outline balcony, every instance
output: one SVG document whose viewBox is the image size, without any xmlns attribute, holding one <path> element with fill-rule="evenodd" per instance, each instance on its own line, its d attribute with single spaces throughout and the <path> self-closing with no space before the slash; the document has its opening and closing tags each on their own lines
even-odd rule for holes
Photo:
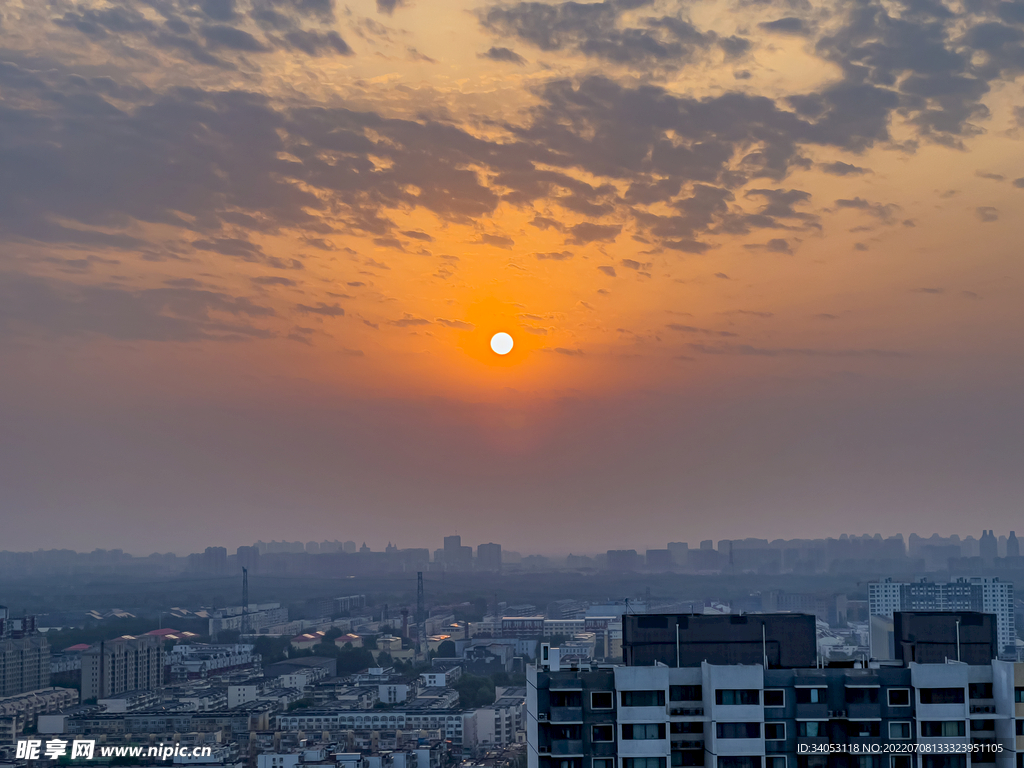
<svg viewBox="0 0 1024 768">
<path fill-rule="evenodd" d="M 872 719 L 881 718 L 881 705 L 878 703 L 847 703 L 847 716 L 852 719 Z"/>
<path fill-rule="evenodd" d="M 583 712 L 582 707 L 550 707 L 550 723 L 581 723 L 583 719 Z"/>
<path fill-rule="evenodd" d="M 553 756 L 583 756 L 583 740 L 572 740 L 552 740 L 550 754 Z"/>
<path fill-rule="evenodd" d="M 976 704 L 972 703 L 969 708 L 970 714 L 996 714 L 996 707 L 994 703 Z"/>
<path fill-rule="evenodd" d="M 797 703 L 795 709 L 795 717 L 798 719 L 827 719 L 829 715 L 828 705 L 824 702 L 818 703 Z"/>
<path fill-rule="evenodd" d="M 704 716 L 704 710 L 703 706 L 672 706 L 670 709 L 670 716 Z"/>
<path fill-rule="evenodd" d="M 705 741 L 694 739 L 692 734 L 688 734 L 685 738 L 681 736 L 679 738 L 673 737 L 671 744 L 671 749 L 702 749 Z"/>
</svg>

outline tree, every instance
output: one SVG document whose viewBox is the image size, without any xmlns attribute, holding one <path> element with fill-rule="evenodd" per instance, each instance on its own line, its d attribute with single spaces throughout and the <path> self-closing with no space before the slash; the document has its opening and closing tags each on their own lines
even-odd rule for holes
<svg viewBox="0 0 1024 768">
<path fill-rule="evenodd" d="M 457 652 L 455 643 L 450 640 L 444 640 L 438 645 L 437 652 L 437 658 L 455 658 Z"/>
<path fill-rule="evenodd" d="M 475 708 L 492 704 L 495 700 L 495 687 L 491 678 L 472 675 L 465 675 L 452 685 L 459 694 L 461 706 L 467 708 Z"/>
<path fill-rule="evenodd" d="M 325 632 L 325 639 L 332 641 L 342 636 L 343 632 L 339 628 L 335 627 L 332 627 Z"/>
</svg>

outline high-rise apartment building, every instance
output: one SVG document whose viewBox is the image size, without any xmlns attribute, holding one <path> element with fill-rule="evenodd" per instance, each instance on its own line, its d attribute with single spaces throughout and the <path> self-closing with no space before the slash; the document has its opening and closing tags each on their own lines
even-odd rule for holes
<svg viewBox="0 0 1024 768">
<path fill-rule="evenodd" d="M 502 562 L 501 557 L 501 544 L 491 543 L 477 545 L 477 569 L 487 571 L 500 571 Z"/>
<path fill-rule="evenodd" d="M 45 637 L 35 630 L 35 617 L 31 616 L 11 618 L 6 607 L 0 606 L 0 697 L 12 696 L 49 687 L 50 677 L 50 649 Z"/>
<path fill-rule="evenodd" d="M 142 636 L 137 638 L 125 637 L 100 643 L 82 652 L 82 699 L 103 698 L 130 691 L 155 689 L 163 685 L 164 656 L 160 637 Z"/>
<path fill-rule="evenodd" d="M 801 647 L 814 644 L 814 617 L 778 621 L 779 616 L 751 615 L 733 639 L 726 638 L 703 659 L 683 651 L 685 643 L 695 648 L 720 631 L 721 625 L 702 616 L 651 615 L 624 617 L 626 666 L 565 664 L 558 649 L 542 645 L 538 664 L 527 667 L 527 768 L 673 768 L 677 766 L 706 766 L 710 768 L 965 768 L 984 764 L 999 768 L 1021 768 L 1024 751 L 1024 664 L 979 658 L 976 663 L 919 663 L 885 662 L 840 667 L 784 666 L 772 658 L 772 638 Z M 923 629 L 935 643 L 956 638 L 946 625 Z M 679 656 L 657 646 L 673 646 L 678 631 Z M 629 659 L 648 658 L 645 666 L 629 666 Z M 761 658 L 726 664 L 722 659 Z M 667 626 L 649 627 L 653 618 Z"/>
<path fill-rule="evenodd" d="M 996 618 L 997 638 L 1001 655 L 1011 657 L 1015 655 L 1016 638 L 1013 584 L 999 579 L 974 577 L 969 579 L 961 578 L 951 582 L 939 583 L 924 580 L 908 583 L 901 583 L 888 580 L 868 584 L 869 616 L 891 618 L 893 613 L 899 611 L 971 611 L 994 614 Z"/>
</svg>

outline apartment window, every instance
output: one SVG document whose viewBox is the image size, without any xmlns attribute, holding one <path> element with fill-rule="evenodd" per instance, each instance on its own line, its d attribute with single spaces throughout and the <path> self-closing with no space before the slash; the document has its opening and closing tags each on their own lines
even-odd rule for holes
<svg viewBox="0 0 1024 768">
<path fill-rule="evenodd" d="M 596 725 L 592 726 L 592 735 L 591 740 L 594 742 L 609 742 L 614 740 L 614 726 L 610 724 L 605 724 L 601 725 Z"/>
<path fill-rule="evenodd" d="M 912 759 L 910 755 L 893 755 L 890 759 L 890 764 L 891 768 L 912 768 Z"/>
<path fill-rule="evenodd" d="M 911 738 L 911 726 L 910 722 L 889 722 L 889 739 L 907 739 Z"/>
<path fill-rule="evenodd" d="M 625 740 L 642 740 L 665 739 L 665 723 L 648 723 L 646 724 L 622 724 L 622 738 Z"/>
<path fill-rule="evenodd" d="M 652 706 L 665 706 L 665 692 L 662 690 L 653 690 L 649 691 L 621 691 L 621 705 L 625 707 Z"/>
<path fill-rule="evenodd" d="M 995 729 L 994 720 L 987 719 L 985 720 L 971 720 L 971 731 L 994 731 Z"/>
<path fill-rule="evenodd" d="M 582 768 L 582 760 L 578 758 L 563 758 L 553 763 L 556 768 Z"/>
<path fill-rule="evenodd" d="M 759 756 L 718 756 L 717 763 L 718 768 L 761 768 L 761 760 Z"/>
<path fill-rule="evenodd" d="M 783 740 L 786 738 L 785 731 L 785 723 L 779 722 L 770 722 L 765 724 L 765 740 Z"/>
<path fill-rule="evenodd" d="M 851 721 L 848 726 L 847 735 L 854 737 L 878 737 L 880 734 L 880 721 Z"/>
<path fill-rule="evenodd" d="M 906 688 L 892 688 L 887 691 L 889 707 L 897 707 L 910 706 L 911 702 L 910 695 L 910 689 Z"/>
<path fill-rule="evenodd" d="M 1016 736 L 1024 736 L 1024 720 L 1017 719 L 1016 722 Z"/>
<path fill-rule="evenodd" d="M 993 698 L 993 683 L 973 683 L 969 685 L 969 697 L 972 699 L 989 699 Z"/>
<path fill-rule="evenodd" d="M 760 723 L 754 722 L 739 722 L 735 723 L 717 723 L 717 737 L 720 739 L 755 739 L 760 738 Z"/>
<path fill-rule="evenodd" d="M 922 704 L 961 704 L 965 701 L 963 688 L 924 688 L 920 690 L 920 700 Z"/>
<path fill-rule="evenodd" d="M 786 760 L 785 756 L 767 756 L 765 759 L 765 768 L 786 768 Z"/>
<path fill-rule="evenodd" d="M 614 758 L 594 758 L 592 761 L 592 768 L 614 768 Z"/>
<path fill-rule="evenodd" d="M 781 707 L 785 706 L 785 693 L 784 689 L 766 689 L 764 692 L 764 707 Z"/>
<path fill-rule="evenodd" d="M 666 758 L 662 757 L 637 757 L 633 758 L 623 758 L 623 768 L 666 768 Z"/>
<path fill-rule="evenodd" d="M 675 734 L 703 734 L 703 722 L 695 721 L 687 721 L 683 722 L 674 722 L 670 723 L 670 733 Z"/>
<path fill-rule="evenodd" d="M 924 737 L 961 737 L 965 736 L 966 728 L 964 721 L 923 721 L 921 724 L 921 735 Z"/>
<path fill-rule="evenodd" d="M 582 694 L 578 691 L 550 691 L 550 706 L 555 707 L 568 707 L 575 708 L 582 707 Z"/>
<path fill-rule="evenodd" d="M 592 709 L 612 709 L 614 706 L 613 692 L 609 691 L 601 691 L 599 692 L 592 692 L 591 697 L 591 705 Z"/>
<path fill-rule="evenodd" d="M 582 739 L 582 725 L 575 724 L 569 725 L 553 725 L 550 732 L 551 738 L 555 740 L 578 740 Z"/>
<path fill-rule="evenodd" d="M 826 734 L 826 727 L 827 721 L 801 721 L 797 723 L 797 733 L 799 737 L 812 738 L 823 738 Z"/>
<path fill-rule="evenodd" d="M 826 702 L 827 688 L 821 687 L 816 687 L 810 688 L 806 687 L 796 688 L 796 701 L 798 704 L 821 703 Z"/>
<path fill-rule="evenodd" d="M 879 700 L 879 688 L 869 688 L 855 687 L 845 689 L 845 699 L 847 704 L 876 704 Z"/>
<path fill-rule="evenodd" d="M 670 701 L 702 701 L 703 697 L 701 685 L 676 685 L 669 687 Z"/>
<path fill-rule="evenodd" d="M 1015 703 L 1024 703 L 1024 688 L 1016 687 L 1014 690 L 1014 699 Z"/>
<path fill-rule="evenodd" d="M 720 690 L 716 690 L 716 705 L 760 705 L 760 699 L 759 690 L 755 689 L 724 689 Z"/>
<path fill-rule="evenodd" d="M 671 754 L 671 764 L 674 768 L 678 768 L 694 766 L 705 766 L 704 758 L 705 754 L 703 749 L 698 750 L 673 751 Z"/>
</svg>

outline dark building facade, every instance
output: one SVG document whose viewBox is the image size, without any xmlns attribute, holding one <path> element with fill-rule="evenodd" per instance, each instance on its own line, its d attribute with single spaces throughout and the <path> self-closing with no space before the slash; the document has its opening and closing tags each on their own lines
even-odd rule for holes
<svg viewBox="0 0 1024 768">
<path fill-rule="evenodd" d="M 647 666 L 659 663 L 669 666 L 698 666 L 703 662 L 714 664 L 764 664 L 766 658 L 768 668 L 812 667 L 816 663 L 815 616 L 799 614 L 756 614 L 713 616 L 679 614 L 623 615 L 623 662 L 629 666 Z"/>
<path fill-rule="evenodd" d="M 996 616 L 972 611 L 943 612 L 935 611 L 895 612 L 893 617 L 894 649 L 897 660 L 907 662 L 930 663 L 944 663 L 948 660 L 959 661 L 973 665 L 986 665 L 998 656 L 997 627 Z"/>
</svg>

